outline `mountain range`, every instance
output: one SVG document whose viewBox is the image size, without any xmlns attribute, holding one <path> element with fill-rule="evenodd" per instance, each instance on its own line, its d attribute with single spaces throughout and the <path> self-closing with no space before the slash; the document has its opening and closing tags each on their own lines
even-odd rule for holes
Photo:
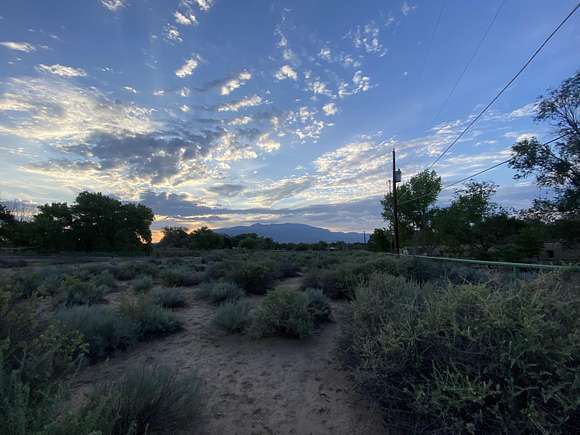
<svg viewBox="0 0 580 435">
<path fill-rule="evenodd" d="M 341 241 L 348 243 L 361 243 L 365 240 L 363 233 L 351 232 L 334 232 L 327 229 L 303 224 L 290 223 L 274 224 L 265 224 L 258 223 L 248 226 L 237 226 L 233 227 L 216 229 L 216 232 L 230 236 L 234 236 L 246 233 L 254 233 L 263 237 L 268 237 L 277 242 L 284 243 L 314 243 L 322 241 L 329 243 Z"/>
</svg>

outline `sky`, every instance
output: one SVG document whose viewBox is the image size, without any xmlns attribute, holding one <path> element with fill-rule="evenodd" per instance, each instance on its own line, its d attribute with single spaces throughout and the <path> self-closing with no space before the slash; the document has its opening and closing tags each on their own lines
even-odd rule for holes
<svg viewBox="0 0 580 435">
<path fill-rule="evenodd" d="M 572 9 L 577 0 L 493 0 L 474 2 L 459 0 L 356 1 L 320 0 L 270 1 L 262 0 L 1 0 L 0 15 L 0 198 L 34 203 L 72 201 L 81 190 L 100 191 L 126 201 L 138 201 L 151 207 L 157 216 L 155 230 L 169 225 L 222 227 L 259 222 L 297 222 L 343 231 L 369 231 L 382 225 L 379 200 L 385 194 L 391 169 L 391 152 L 394 146 L 404 181 L 428 166 L 513 76 L 545 38 Z M 580 60 L 580 15 L 573 16 L 519 78 L 434 168 L 446 185 L 508 158 L 514 141 L 533 135 L 544 141 L 555 137 L 552 126 L 533 122 L 536 98 L 575 73 Z M 515 180 L 511 169 L 504 166 L 479 178 L 499 184 L 496 200 L 506 207 L 523 208 L 542 193 L 531 179 Z M 454 192 L 445 190 L 439 201 L 444 206 Z"/>
</svg>

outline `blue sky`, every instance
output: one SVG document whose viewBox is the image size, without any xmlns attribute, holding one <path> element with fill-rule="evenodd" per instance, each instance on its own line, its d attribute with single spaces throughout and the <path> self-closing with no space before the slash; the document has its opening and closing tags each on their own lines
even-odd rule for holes
<svg viewBox="0 0 580 435">
<path fill-rule="evenodd" d="M 576 0 L 404 1 L 295 1 L 289 2 L 205 0 L 91 0 L 79 1 L 2 0 L 0 11 L 0 197 L 34 202 L 71 201 L 78 192 L 87 189 L 150 205 L 159 217 L 154 227 L 173 225 L 217 227 L 257 222 L 302 222 L 339 230 L 367 230 L 382 225 L 378 200 L 385 191 L 393 145 L 397 148 L 404 180 L 427 166 L 517 71 L 536 48 L 575 5 Z M 549 126 L 533 123 L 534 100 L 577 71 L 580 48 L 580 16 L 574 16 L 508 91 L 435 168 L 446 184 L 507 158 L 512 144 L 520 137 L 535 135 L 546 141 L 554 136 Z M 500 185 L 496 199 L 505 206 L 524 207 L 539 193 L 532 180 L 513 180 L 510 168 L 501 168 L 483 177 Z M 440 202 L 448 202 L 451 192 L 444 193 Z"/>
</svg>

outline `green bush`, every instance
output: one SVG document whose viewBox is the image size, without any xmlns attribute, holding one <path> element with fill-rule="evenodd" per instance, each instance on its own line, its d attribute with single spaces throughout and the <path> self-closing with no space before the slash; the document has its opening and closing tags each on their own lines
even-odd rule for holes
<svg viewBox="0 0 580 435">
<path fill-rule="evenodd" d="M 214 324 L 230 333 L 243 332 L 249 325 L 251 321 L 250 312 L 250 304 L 246 301 L 231 301 L 224 303 L 217 308 L 214 320 Z"/>
<path fill-rule="evenodd" d="M 386 413 L 386 420 L 402 432 L 471 433 L 573 433 L 580 427 L 580 380 L 577 373 L 580 362 L 580 295 L 578 289 L 564 284 L 558 276 L 548 275 L 530 284 L 497 289 L 481 285 L 462 285 L 436 289 L 411 283 L 388 275 L 375 275 L 365 285 L 358 288 L 352 305 L 353 313 L 341 346 L 346 363 L 352 370 L 357 384 L 368 394 L 376 399 Z"/>
<path fill-rule="evenodd" d="M 169 311 L 157 305 L 143 296 L 134 301 L 127 299 L 122 299 L 120 307 L 120 312 L 122 316 L 136 323 L 139 339 L 145 339 L 178 331 L 181 329 L 181 322 Z"/>
<path fill-rule="evenodd" d="M 309 288 L 304 291 L 307 299 L 307 308 L 315 324 L 318 324 L 330 321 L 332 317 L 332 312 L 329 299 L 324 294 L 322 290 L 318 289 Z"/>
<path fill-rule="evenodd" d="M 109 289 L 109 290 L 114 288 L 116 284 L 115 279 L 111 272 L 107 270 L 103 270 L 92 279 L 92 282 L 98 287 L 103 287 Z"/>
<path fill-rule="evenodd" d="M 272 287 L 274 280 L 274 275 L 271 269 L 268 267 L 259 263 L 258 263 L 248 261 L 232 267 L 227 275 L 227 280 L 234 282 L 248 293 L 261 295 L 266 293 L 266 291 Z"/>
<path fill-rule="evenodd" d="M 178 288 L 157 288 L 152 291 L 151 296 L 154 303 L 163 307 L 168 308 L 176 308 L 183 307 L 187 305 L 186 296 L 183 290 Z"/>
<path fill-rule="evenodd" d="M 132 285 L 133 290 L 138 293 L 143 293 L 148 291 L 152 289 L 154 284 L 153 279 L 150 275 L 145 275 L 138 277 L 133 280 Z"/>
<path fill-rule="evenodd" d="M 351 299 L 355 288 L 363 277 L 355 272 L 352 266 L 348 265 L 341 265 L 332 270 L 322 269 L 309 271 L 304 278 L 303 283 L 303 288 L 318 288 L 322 290 L 326 296 L 332 299 Z"/>
<path fill-rule="evenodd" d="M 308 309 L 308 299 L 304 293 L 287 289 L 277 289 L 268 293 L 264 299 L 259 305 L 256 310 L 251 327 L 251 334 L 256 337 L 279 335 L 297 338 L 303 338 L 311 335 L 313 331 L 313 321 Z"/>
<path fill-rule="evenodd" d="M 109 307 L 97 306 L 78 306 L 60 310 L 55 316 L 67 329 L 79 331 L 82 335 L 88 344 L 88 355 L 91 361 L 93 361 L 110 355 L 118 350 L 125 349 L 136 343 L 139 337 L 139 331 L 137 323 L 121 316 L 115 311 Z"/>
<path fill-rule="evenodd" d="M 161 280 L 164 285 L 172 287 L 177 287 L 194 286 L 199 284 L 203 279 L 203 273 L 193 271 L 188 268 L 182 267 L 178 267 L 176 268 L 168 269 L 161 271 Z"/>
<path fill-rule="evenodd" d="M 202 299 L 206 299 L 215 304 L 219 304 L 225 302 L 233 302 L 245 296 L 245 292 L 235 283 L 223 281 L 217 282 L 205 283 L 200 286 L 196 293 L 196 296 Z"/>
<path fill-rule="evenodd" d="M 62 295 L 58 295 L 63 298 L 63 302 L 66 306 L 81 305 L 89 305 L 96 304 L 103 301 L 105 291 L 105 287 L 96 285 L 92 282 L 88 281 L 83 281 L 75 276 L 66 276 L 62 282 L 59 291 Z"/>
<path fill-rule="evenodd" d="M 186 428 L 201 416 L 202 403 L 201 398 L 201 380 L 195 371 L 185 375 L 179 375 L 177 370 L 160 367 L 149 368 L 143 367 L 130 370 L 121 380 L 106 383 L 97 388 L 89 397 L 87 403 L 78 410 L 70 413 L 64 417 L 52 434 L 57 435 L 67 435 L 74 434 L 143 435 L 153 433 L 177 433 Z"/>
</svg>

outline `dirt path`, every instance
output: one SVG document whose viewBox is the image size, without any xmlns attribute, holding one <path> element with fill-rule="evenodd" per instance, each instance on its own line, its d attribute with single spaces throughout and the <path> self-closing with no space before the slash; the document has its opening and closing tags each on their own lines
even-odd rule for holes
<svg viewBox="0 0 580 435">
<path fill-rule="evenodd" d="M 381 420 L 353 390 L 353 386 L 340 366 L 334 354 L 336 346 L 335 341 L 340 332 L 339 324 L 345 308 L 345 304 L 332 304 L 338 321 L 328 326 L 317 336 L 302 341 L 278 338 L 254 340 L 238 335 L 226 335 L 211 325 L 215 308 L 203 302 L 193 301 L 191 305 L 177 314 L 184 322 L 185 331 L 160 340 L 140 345 L 132 351 L 86 369 L 79 374 L 77 385 L 80 391 L 97 382 L 118 378 L 133 365 L 138 364 L 175 366 L 184 371 L 196 368 L 204 381 L 204 395 L 207 399 L 204 423 L 201 428 L 191 428 L 185 433 L 210 435 L 289 434 L 305 435 L 314 434 L 383 434 Z M 295 287 L 300 283 L 296 278 L 280 283 L 285 287 Z"/>
</svg>

